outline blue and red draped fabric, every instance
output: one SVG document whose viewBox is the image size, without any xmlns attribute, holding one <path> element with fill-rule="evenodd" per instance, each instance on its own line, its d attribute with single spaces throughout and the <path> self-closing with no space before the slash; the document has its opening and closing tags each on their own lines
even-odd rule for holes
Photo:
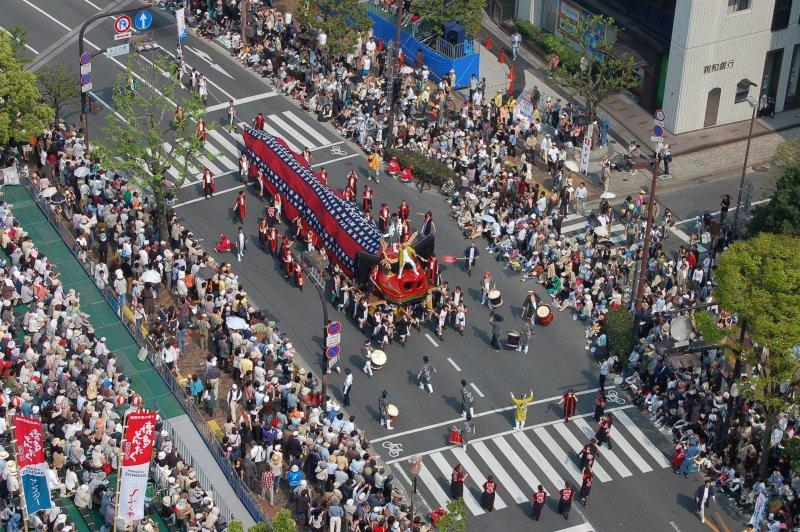
<svg viewBox="0 0 800 532">
<path fill-rule="evenodd" d="M 245 152 L 251 164 L 251 169 L 257 168 L 263 171 L 265 177 L 283 199 L 282 207 L 290 221 L 298 214 L 318 234 L 332 261 L 337 262 L 350 276 L 355 272 L 358 253 L 374 254 L 380 250 L 380 233 L 373 221 L 365 217 L 355 204 L 341 198 L 317 179 L 308 163 L 300 156 L 292 152 L 282 140 L 262 131 L 246 128 L 244 134 Z"/>
<path fill-rule="evenodd" d="M 14 427 L 14 436 L 16 440 L 16 459 L 21 477 L 27 515 L 31 515 L 41 510 L 52 509 L 52 503 L 46 479 L 46 467 L 44 449 L 42 423 L 41 419 L 25 417 L 20 415 L 15 415 L 13 419 Z"/>
</svg>

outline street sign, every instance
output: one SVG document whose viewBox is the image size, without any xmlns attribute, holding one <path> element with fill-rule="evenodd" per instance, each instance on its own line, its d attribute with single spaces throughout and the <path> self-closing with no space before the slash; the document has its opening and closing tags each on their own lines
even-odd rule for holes
<svg viewBox="0 0 800 532">
<path fill-rule="evenodd" d="M 665 119 L 665 115 L 663 111 L 664 110 L 658 109 L 655 113 L 655 119 L 661 122 L 663 122 Z"/>
<path fill-rule="evenodd" d="M 122 55 L 128 54 L 130 50 L 130 44 L 128 43 L 123 44 L 107 48 L 105 52 L 107 57 L 110 58 Z"/>
<path fill-rule="evenodd" d="M 656 125 L 653 128 L 653 135 L 657 137 L 663 137 L 663 133 L 664 131 L 662 126 Z"/>
<path fill-rule="evenodd" d="M 341 347 L 339 345 L 335 345 L 327 348 L 325 353 L 327 358 L 329 359 L 333 359 L 339 356 L 339 355 L 341 351 Z"/>
<path fill-rule="evenodd" d="M 653 124 L 654 126 L 658 126 L 662 128 L 664 127 L 664 121 L 655 119 L 657 120 L 653 120 Z"/>
<path fill-rule="evenodd" d="M 87 74 L 91 72 L 91 63 L 87 63 L 89 64 L 82 64 L 80 67 L 80 72 L 83 76 L 83 74 Z"/>
<path fill-rule="evenodd" d="M 326 347 L 336 346 L 337 345 L 341 343 L 341 334 L 337 334 L 333 335 L 328 335 L 326 338 Z"/>
<path fill-rule="evenodd" d="M 80 64 L 82 65 L 86 65 L 90 63 L 91 59 L 91 55 L 89 52 L 85 52 L 80 55 Z"/>
<path fill-rule="evenodd" d="M 92 90 L 92 77 L 91 73 L 84 73 L 80 76 L 81 92 L 87 92 Z"/>
<path fill-rule="evenodd" d="M 329 336 L 336 335 L 340 334 L 342 329 L 342 324 L 338 321 L 332 321 L 326 325 L 326 331 Z"/>
<path fill-rule="evenodd" d="M 651 136 L 650 140 L 654 142 L 660 143 L 664 141 L 663 137 L 657 136 Z"/>
<path fill-rule="evenodd" d="M 130 16 L 126 15 L 122 15 L 114 20 L 114 28 L 115 32 L 119 34 L 129 32 L 131 28 L 132 24 L 132 20 Z"/>
<path fill-rule="evenodd" d="M 153 22 L 153 18 L 152 14 L 148 11 L 141 11 L 135 15 L 134 19 L 134 25 L 137 30 L 143 31 L 149 28 Z"/>
<path fill-rule="evenodd" d="M 129 39 L 132 34 L 129 30 L 128 32 L 120 33 L 115 34 L 114 39 L 116 41 L 120 40 Z"/>
</svg>

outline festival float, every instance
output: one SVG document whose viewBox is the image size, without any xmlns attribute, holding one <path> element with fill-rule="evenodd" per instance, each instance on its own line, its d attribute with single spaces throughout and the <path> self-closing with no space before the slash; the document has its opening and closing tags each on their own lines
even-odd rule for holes
<svg viewBox="0 0 800 532">
<path fill-rule="evenodd" d="M 434 238 L 431 234 L 417 241 L 415 233 L 404 243 L 386 244 L 372 219 L 364 215 L 355 203 L 344 199 L 339 191 L 334 190 L 317 175 L 302 155 L 292 151 L 283 139 L 246 126 L 243 135 L 246 155 L 249 161 L 250 178 L 258 178 L 260 170 L 265 190 L 272 196 L 280 195 L 282 213 L 290 224 L 298 227 L 298 238 L 310 240 L 315 250 L 324 250 L 325 259 L 339 266 L 344 273 L 361 285 L 372 285 L 386 301 L 396 304 L 410 304 L 423 300 L 428 294 L 429 284 L 425 266 L 429 257 L 434 253 Z"/>
</svg>

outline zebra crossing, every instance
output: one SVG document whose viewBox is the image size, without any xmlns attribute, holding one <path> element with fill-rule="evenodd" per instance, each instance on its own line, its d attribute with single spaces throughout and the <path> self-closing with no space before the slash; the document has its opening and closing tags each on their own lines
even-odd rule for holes
<svg viewBox="0 0 800 532">
<path fill-rule="evenodd" d="M 242 136 L 238 133 L 229 131 L 221 126 L 215 129 L 208 130 L 203 152 L 188 161 L 178 155 L 172 156 L 173 164 L 166 172 L 173 179 L 178 180 L 180 175 L 177 168 L 186 165 L 189 175 L 184 183 L 183 188 L 194 185 L 199 182 L 203 167 L 207 168 L 217 177 L 239 172 L 239 159 L 243 144 Z M 341 155 L 345 153 L 341 148 L 333 150 L 341 144 L 337 139 L 330 139 L 305 119 L 300 111 L 291 110 L 265 115 L 266 124 L 264 129 L 271 134 L 283 138 L 292 150 L 301 153 L 305 147 L 313 151 L 332 146 L 333 155 Z M 173 147 L 167 142 L 162 144 L 166 152 L 171 152 Z"/>
<path fill-rule="evenodd" d="M 460 447 L 448 447 L 421 454 L 423 466 L 419 474 L 417 486 L 424 498 L 429 495 L 436 506 L 445 507 L 450 499 L 450 478 L 454 465 L 461 464 L 469 476 L 465 484 L 464 503 L 470 513 L 477 516 L 485 514 L 479 503 L 483 483 L 488 475 L 492 474 L 499 485 L 494 508 L 500 510 L 529 502 L 529 497 L 541 483 L 549 493 L 556 493 L 568 481 L 578 488 L 583 481 L 576 454 L 589 439 L 594 436 L 597 424 L 591 419 L 592 413 L 574 417 L 569 423 L 551 422 L 527 428 L 523 431 L 510 431 L 497 435 L 476 438 L 469 442 L 466 450 Z M 606 483 L 670 467 L 670 461 L 642 431 L 625 411 L 633 406 L 627 405 L 608 410 L 614 417 L 611 439 L 613 446 L 611 450 L 604 446 L 595 460 L 593 471 L 597 482 Z M 402 473 L 404 458 L 387 461 Z"/>
<path fill-rule="evenodd" d="M 576 237 L 583 239 L 592 229 L 589 223 L 589 218 L 585 215 L 574 213 L 566 215 L 562 223 L 561 232 L 562 237 Z M 626 226 L 620 223 L 614 223 L 608 228 L 609 232 L 609 240 L 615 244 L 620 244 L 626 241 L 627 237 Z M 676 224 L 670 228 L 670 233 L 684 243 L 690 243 L 690 236 Z M 707 248 L 701 244 L 697 244 L 698 250 L 702 253 L 706 252 Z"/>
</svg>

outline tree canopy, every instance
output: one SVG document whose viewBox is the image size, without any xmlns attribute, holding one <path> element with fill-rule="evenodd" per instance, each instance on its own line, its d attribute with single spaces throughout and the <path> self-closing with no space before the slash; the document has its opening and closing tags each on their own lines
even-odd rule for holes
<svg viewBox="0 0 800 532">
<path fill-rule="evenodd" d="M 585 99 L 587 111 L 590 117 L 595 117 L 597 107 L 602 101 L 614 94 L 635 88 L 639 83 L 635 62 L 631 56 L 620 57 L 615 47 L 617 41 L 615 24 L 613 18 L 600 15 L 582 18 L 575 31 L 576 46 L 580 58 L 577 64 L 573 61 L 563 61 L 551 72 L 558 82 L 571 90 L 574 95 L 580 95 Z"/>
<path fill-rule="evenodd" d="M 752 218 L 748 226 L 748 234 L 753 235 L 763 232 L 800 236 L 800 138 L 794 138 L 782 142 L 778 147 L 776 155 L 776 161 L 778 169 L 775 185 L 775 190 L 769 202 L 754 207 L 752 211 Z"/>
<path fill-rule="evenodd" d="M 800 346 L 800 238 L 763 233 L 751 239 L 737 242 L 721 255 L 718 263 L 716 297 L 723 308 L 737 314 L 740 324 L 745 324 L 754 347 L 738 346 L 739 355 L 751 369 L 744 392 L 764 406 L 766 417 L 766 425 L 761 467 L 766 467 L 769 450 L 769 438 L 779 412 L 796 409 L 795 388 L 800 382 L 800 359 L 794 353 L 796 346 Z"/>
<path fill-rule="evenodd" d="M 321 30 L 327 35 L 327 46 L 331 54 L 336 57 L 346 54 L 354 50 L 359 34 L 368 30 L 372 26 L 372 21 L 368 15 L 362 3 L 357 0 L 308 0 L 302 9 L 298 10 L 298 21 L 308 34 L 308 38 L 315 39 Z"/>
<path fill-rule="evenodd" d="M 61 115 L 61 109 L 66 105 L 77 102 L 80 98 L 79 85 L 79 74 L 76 69 L 68 67 L 63 61 L 59 61 L 55 65 L 41 69 L 37 74 L 40 90 L 44 100 L 52 107 L 55 113 L 55 119 L 57 122 Z"/>
<path fill-rule="evenodd" d="M 47 128 L 53 116 L 53 112 L 46 104 L 42 103 L 42 97 L 37 85 L 36 75 L 23 69 L 22 65 L 15 55 L 16 48 L 12 45 L 13 37 L 5 32 L 0 32 L 0 103 L 0 144 L 6 144 L 10 139 L 25 140 L 37 135 Z"/>
<path fill-rule="evenodd" d="M 197 158 L 206 149 L 195 131 L 196 123 L 205 117 L 206 108 L 198 92 L 193 92 L 180 103 L 185 110 L 185 120 L 176 119 L 177 95 L 184 93 L 171 62 L 159 55 L 153 55 L 152 61 L 133 53 L 126 71 L 118 74 L 113 91 L 115 112 L 107 114 L 101 140 L 95 143 L 94 151 L 106 160 L 113 161 L 114 168 L 126 171 L 132 182 L 153 196 L 156 208 L 156 222 L 162 234 L 166 234 L 165 194 L 172 189 L 179 188 L 188 177 L 198 175 L 202 169 L 194 168 L 189 161 Z M 214 129 L 212 124 L 206 124 L 206 130 Z M 133 72 L 141 73 L 138 78 Z"/>
<path fill-rule="evenodd" d="M 457 22 L 465 28 L 467 34 L 471 36 L 477 35 L 481 27 L 481 20 L 487 4 L 486 0 L 414 0 L 412 9 L 420 16 L 421 22 L 431 26 L 436 33 L 442 34 L 442 25 L 449 22 Z"/>
</svg>

